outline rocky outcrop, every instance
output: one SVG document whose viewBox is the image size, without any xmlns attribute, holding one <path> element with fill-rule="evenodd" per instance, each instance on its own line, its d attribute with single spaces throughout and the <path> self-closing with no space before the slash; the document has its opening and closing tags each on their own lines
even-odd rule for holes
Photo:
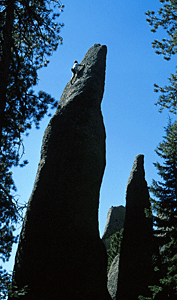
<svg viewBox="0 0 177 300">
<path fill-rule="evenodd" d="M 138 300 L 138 296 L 142 295 L 146 296 L 147 289 L 151 275 L 152 245 L 152 220 L 151 216 L 147 217 L 145 210 L 150 210 L 149 194 L 147 184 L 145 179 L 144 164 L 144 155 L 138 155 L 135 159 L 131 173 L 128 181 L 126 193 L 126 213 L 125 218 L 123 238 L 121 247 L 119 269 L 117 299 L 126 300 Z"/>
<path fill-rule="evenodd" d="M 107 287 L 110 295 L 113 300 L 116 300 L 117 286 L 118 279 L 119 265 L 119 253 L 114 259 L 112 263 L 109 271 L 108 274 Z"/>
<path fill-rule="evenodd" d="M 100 106 L 104 89 L 106 53 L 106 47 L 97 44 L 89 49 L 81 63 L 85 65 L 72 86 L 70 82 L 66 85 L 55 114 L 51 119 L 44 134 L 39 165 L 34 186 L 29 202 L 21 233 L 14 267 L 13 284 L 20 288 L 28 284 L 29 292 L 22 299 L 29 300 L 78 299 L 111 299 L 107 290 L 107 283 L 106 268 L 107 260 L 105 248 L 99 236 L 98 219 L 99 193 L 105 166 L 105 131 Z"/>
<path fill-rule="evenodd" d="M 102 238 L 103 241 L 107 250 L 110 248 L 110 236 L 118 231 L 119 231 L 124 227 L 125 213 L 125 207 L 121 205 L 122 206 L 118 206 L 114 207 L 112 205 L 109 209 L 107 216 L 107 221 L 104 232 Z"/>
</svg>

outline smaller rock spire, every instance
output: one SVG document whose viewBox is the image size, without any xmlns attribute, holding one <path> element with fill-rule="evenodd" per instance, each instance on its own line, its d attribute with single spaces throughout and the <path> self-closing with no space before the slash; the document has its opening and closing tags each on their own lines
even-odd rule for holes
<svg viewBox="0 0 177 300">
<path fill-rule="evenodd" d="M 124 229 L 122 244 L 121 246 L 119 271 L 118 282 L 117 299 L 130 300 L 137 300 L 139 295 L 145 295 L 151 274 L 152 245 L 152 218 L 146 216 L 146 210 L 150 210 L 149 194 L 146 179 L 145 181 L 144 160 L 144 155 L 141 154 L 136 156 L 130 176 L 128 182 L 126 192 L 126 211 Z"/>
</svg>

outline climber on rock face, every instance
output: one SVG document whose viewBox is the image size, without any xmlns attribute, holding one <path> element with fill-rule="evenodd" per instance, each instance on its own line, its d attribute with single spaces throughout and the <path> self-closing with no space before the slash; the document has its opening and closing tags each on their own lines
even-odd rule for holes
<svg viewBox="0 0 177 300">
<path fill-rule="evenodd" d="M 79 68 L 78 67 L 82 66 L 80 67 L 84 66 L 83 67 L 86 65 L 79 64 L 77 60 L 75 60 L 74 63 L 73 68 L 72 66 L 71 70 L 73 73 L 71 80 L 71 84 L 74 84 L 72 82 L 75 77 L 78 73 L 79 72 Z"/>
</svg>

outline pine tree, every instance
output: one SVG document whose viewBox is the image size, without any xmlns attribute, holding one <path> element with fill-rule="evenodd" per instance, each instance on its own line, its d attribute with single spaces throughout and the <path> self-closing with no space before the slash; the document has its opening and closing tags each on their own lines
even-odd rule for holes
<svg viewBox="0 0 177 300">
<path fill-rule="evenodd" d="M 171 57 L 177 53 L 177 38 L 176 31 L 177 9 L 177 0 L 159 0 L 163 5 L 159 10 L 157 14 L 153 11 L 146 12 L 147 17 L 147 21 L 152 28 L 151 30 L 154 34 L 161 26 L 166 32 L 167 38 L 164 38 L 160 41 L 156 39 L 153 41 L 152 46 L 156 51 L 157 55 L 163 55 L 164 59 L 168 61 L 172 58 Z M 160 112 L 165 108 L 169 109 L 169 111 L 175 114 L 177 113 L 177 102 L 176 98 L 177 86 L 177 74 L 171 74 L 169 78 L 169 85 L 162 87 L 154 83 L 155 88 L 154 91 L 156 92 L 160 92 L 161 94 L 156 104 L 156 105 L 160 105 Z"/>
<path fill-rule="evenodd" d="M 150 288 L 152 292 L 152 297 L 148 298 L 139 295 L 139 299 L 154 299 L 158 300 L 171 299 L 177 299 L 177 223 L 177 168 L 176 164 L 177 156 L 177 122 L 171 125 L 171 120 L 166 129 L 165 127 L 166 135 L 163 141 L 159 146 L 156 151 L 163 162 L 163 164 L 156 162 L 155 165 L 162 180 L 158 181 L 153 180 L 151 191 L 155 198 L 152 200 L 154 216 L 154 224 L 155 228 L 153 241 L 154 249 L 153 263 L 154 265 L 154 275 L 152 279 L 152 284 Z M 177 18 L 177 0 L 159 0 L 163 5 L 159 10 L 157 14 L 153 11 L 146 12 L 147 17 L 147 21 L 152 28 L 151 31 L 155 33 L 161 26 L 166 32 L 166 38 L 164 38 L 160 41 L 156 39 L 153 41 L 152 45 L 158 55 L 163 55 L 164 59 L 168 61 L 177 53 L 176 22 Z M 156 84 L 155 85 L 155 92 L 160 92 L 161 94 L 156 104 L 156 105 L 160 105 L 160 113 L 165 108 L 169 109 L 169 112 L 176 114 L 177 112 L 177 102 L 176 98 L 177 86 L 177 74 L 171 74 L 169 80 L 169 84 L 163 88 Z"/>
<path fill-rule="evenodd" d="M 168 299 L 173 300 L 177 299 L 177 121 L 173 124 L 169 123 L 165 129 L 166 135 L 158 147 L 156 152 L 163 162 L 162 164 L 158 162 L 154 164 L 158 171 L 158 175 L 161 177 L 161 181 L 155 181 L 154 179 L 150 189 L 155 198 L 152 199 L 154 214 L 154 224 L 155 228 L 154 237 L 155 248 L 154 259 L 155 268 L 154 277 L 154 283 L 150 288 L 152 292 L 152 298 L 147 299 L 153 299 L 164 300 Z"/>
<path fill-rule="evenodd" d="M 38 129 L 40 121 L 48 112 L 50 108 L 56 107 L 57 101 L 44 91 L 40 91 L 37 95 L 34 92 L 33 87 L 38 83 L 38 69 L 47 65 L 49 61 L 47 57 L 51 55 L 62 41 L 60 34 L 60 30 L 63 24 L 58 23 L 59 12 L 62 11 L 63 6 L 59 0 L 52 1 L 48 0 L 1 0 L 0 5 L 0 100 L 0 198 L 0 257 L 3 261 L 7 261 L 10 256 L 12 245 L 17 239 L 14 235 L 15 224 L 18 220 L 19 212 L 18 204 L 15 200 L 14 195 L 16 188 L 13 178 L 11 167 L 19 165 L 22 167 L 26 165 L 27 161 L 20 162 L 21 155 L 24 151 L 23 147 L 23 135 L 27 134 L 33 123 Z M 4 270 L 0 269 L 0 286 L 1 292 L 6 289 L 6 284 L 9 280 L 9 277 Z"/>
</svg>

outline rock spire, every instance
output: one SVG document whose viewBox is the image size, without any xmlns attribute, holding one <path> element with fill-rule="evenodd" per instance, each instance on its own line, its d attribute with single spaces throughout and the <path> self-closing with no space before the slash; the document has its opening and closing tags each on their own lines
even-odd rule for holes
<svg viewBox="0 0 177 300">
<path fill-rule="evenodd" d="M 146 179 L 145 181 L 144 160 L 144 155 L 137 155 L 135 159 L 131 173 L 128 182 L 126 192 L 126 213 L 125 218 L 123 238 L 121 247 L 119 267 L 117 298 L 115 299 L 128 300 L 138 300 L 138 296 L 142 295 L 146 296 L 146 293 L 151 274 L 152 250 L 152 220 L 151 216 L 147 217 L 145 211 L 150 209 L 149 194 Z"/>
<path fill-rule="evenodd" d="M 13 284 L 19 288 L 28 285 L 29 290 L 27 294 L 19 299 L 29 300 L 76 299 L 110 300 L 106 285 L 106 265 L 107 261 L 105 248 L 99 236 L 98 219 L 99 193 L 105 166 L 105 131 L 100 106 L 104 90 L 106 54 L 108 48 L 97 43 L 89 49 L 81 63 L 85 65 L 73 85 L 69 82 L 66 86 L 62 95 L 56 112 L 50 121 L 44 134 L 41 151 L 41 157 L 32 193 L 30 197 L 20 237 L 15 263 L 13 277 Z"/>
<path fill-rule="evenodd" d="M 125 207 L 121 205 L 119 206 L 114 206 L 116 207 L 111 206 L 109 209 L 107 216 L 107 221 L 102 238 L 103 241 L 107 250 L 110 248 L 110 236 L 118 231 L 119 231 L 124 227 L 125 213 Z"/>
</svg>

